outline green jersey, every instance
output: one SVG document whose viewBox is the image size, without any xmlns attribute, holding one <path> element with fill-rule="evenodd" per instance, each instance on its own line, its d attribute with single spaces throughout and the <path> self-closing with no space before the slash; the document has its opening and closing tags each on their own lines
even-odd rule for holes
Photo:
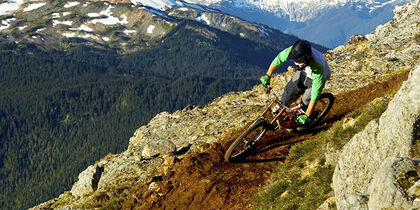
<svg viewBox="0 0 420 210">
<path fill-rule="evenodd" d="M 312 56 L 308 66 L 304 70 L 306 76 L 312 79 L 311 100 L 313 102 L 317 101 L 325 85 L 326 80 L 330 80 L 330 69 L 328 64 L 325 58 L 322 53 L 312 47 Z M 272 62 L 272 64 L 278 68 L 280 66 L 285 62 L 286 62 L 289 55 L 292 49 L 292 46 L 280 52 Z"/>
</svg>

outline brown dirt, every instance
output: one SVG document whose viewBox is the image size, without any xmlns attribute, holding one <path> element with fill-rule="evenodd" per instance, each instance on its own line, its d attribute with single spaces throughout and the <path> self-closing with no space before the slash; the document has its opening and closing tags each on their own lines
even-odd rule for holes
<svg viewBox="0 0 420 210">
<path fill-rule="evenodd" d="M 315 130 L 303 135 L 281 131 L 267 133 L 267 141 L 271 143 L 269 148 L 248 158 L 245 162 L 230 164 L 224 162 L 224 153 L 230 144 L 242 131 L 231 134 L 221 141 L 207 146 L 198 153 L 192 154 L 177 162 L 169 169 L 161 168 L 162 175 L 155 177 L 153 181 L 158 184 L 158 188 L 152 191 L 147 189 L 148 184 L 141 187 L 134 192 L 144 198 L 143 202 L 135 204 L 136 208 L 147 209 L 248 209 L 252 208 L 250 200 L 255 192 L 267 182 L 274 168 L 283 161 L 288 153 L 288 149 L 291 144 L 308 139 L 320 131 Z M 335 96 L 336 100 L 332 109 L 326 118 L 326 123 L 318 129 L 324 129 L 348 113 L 378 97 L 383 96 L 399 88 L 402 82 L 407 79 L 408 71 L 394 76 L 382 82 L 377 81 L 363 88 Z"/>
</svg>

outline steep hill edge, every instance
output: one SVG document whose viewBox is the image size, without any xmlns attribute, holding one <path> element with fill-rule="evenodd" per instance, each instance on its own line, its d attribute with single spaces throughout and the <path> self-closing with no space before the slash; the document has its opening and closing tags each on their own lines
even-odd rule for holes
<svg viewBox="0 0 420 210">
<path fill-rule="evenodd" d="M 269 133 L 268 144 L 272 145 L 272 149 L 262 153 L 241 164 L 226 164 L 223 160 L 223 154 L 230 142 L 246 128 L 247 122 L 240 129 L 233 132 L 226 132 L 220 135 L 221 141 L 210 143 L 202 143 L 185 156 L 161 155 L 156 158 L 145 158 L 138 155 L 128 156 L 127 151 L 122 154 L 108 156 L 87 169 L 79 175 L 79 181 L 73 187 L 72 191 L 63 194 L 59 197 L 34 208 L 35 209 L 48 209 L 59 206 L 70 206 L 76 208 L 106 207 L 111 202 L 116 202 L 124 208 L 135 207 L 150 209 L 157 208 L 172 209 L 181 208 L 242 209 L 248 209 L 252 207 L 250 201 L 252 196 L 269 178 L 272 171 L 285 157 L 291 144 L 302 141 L 310 140 L 321 130 L 327 129 L 332 123 L 351 111 L 377 98 L 397 90 L 401 84 L 407 78 L 408 70 L 382 81 L 377 81 L 363 88 L 336 95 L 337 101 L 327 118 L 327 123 L 311 133 L 303 135 L 291 134 L 284 132 Z M 264 94 L 262 88 L 257 87 L 252 91 L 256 94 Z M 142 164 L 138 162 L 148 162 L 148 164 Z M 144 173 L 139 175 L 140 169 Z M 136 165 L 141 167 L 135 170 Z M 188 109 L 183 111 L 188 113 Z M 127 167 L 131 165 L 131 169 Z M 133 168 L 137 173 L 133 172 Z"/>
<path fill-rule="evenodd" d="M 288 153 L 288 147 L 296 142 L 309 141 L 321 130 L 328 129 L 332 122 L 336 121 L 346 114 L 368 103 L 376 98 L 384 96 L 398 89 L 403 81 L 407 79 L 408 72 L 404 72 L 381 82 L 375 82 L 363 88 L 337 95 L 337 101 L 327 119 L 330 123 L 319 127 L 310 133 L 302 135 L 280 131 L 269 134 L 270 138 L 264 139 L 270 150 L 251 157 L 243 163 L 233 164 L 224 163 L 223 155 L 232 140 L 238 136 L 243 130 L 227 135 L 219 142 L 204 146 L 201 151 L 189 155 L 169 169 L 164 167 L 160 168 L 162 172 L 155 175 L 155 180 L 163 180 L 149 183 L 150 186 L 157 183 L 158 187 L 151 190 L 146 185 L 134 190 L 133 194 L 147 195 L 146 203 L 139 204 L 140 208 L 153 209 L 153 208 L 174 209 L 182 208 L 193 209 L 205 208 L 210 209 L 252 209 L 250 200 L 257 189 L 267 182 L 276 165 L 282 162 Z M 349 103 L 348 98 L 357 99 Z"/>
</svg>

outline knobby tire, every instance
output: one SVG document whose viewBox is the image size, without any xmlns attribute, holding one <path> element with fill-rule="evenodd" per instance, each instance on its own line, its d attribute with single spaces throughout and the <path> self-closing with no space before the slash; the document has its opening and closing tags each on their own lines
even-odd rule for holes
<svg viewBox="0 0 420 210">
<path fill-rule="evenodd" d="M 313 126 L 319 123 L 328 113 L 332 107 L 334 103 L 334 96 L 330 93 L 322 93 L 319 99 L 319 100 L 326 99 L 328 100 L 328 102 L 327 106 L 323 109 L 321 113 L 317 115 L 317 116 L 312 122 L 309 126 Z"/>
<path fill-rule="evenodd" d="M 249 155 L 250 151 L 256 146 L 255 142 L 257 139 L 257 137 L 259 141 L 264 135 L 268 129 L 268 122 L 265 118 L 261 117 L 257 118 L 252 125 L 248 127 L 248 129 L 244 132 L 237 138 L 235 140 L 230 146 L 226 152 L 225 155 L 225 161 L 228 162 L 233 162 L 244 158 Z"/>
</svg>

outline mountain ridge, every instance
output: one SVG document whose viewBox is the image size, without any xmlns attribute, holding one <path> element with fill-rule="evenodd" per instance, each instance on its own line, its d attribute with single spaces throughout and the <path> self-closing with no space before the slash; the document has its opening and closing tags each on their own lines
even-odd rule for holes
<svg viewBox="0 0 420 210">
<path fill-rule="evenodd" d="M 159 41 L 167 34 L 180 22 L 184 20 L 190 20 L 248 39 L 265 44 L 271 44 L 275 49 L 298 38 L 288 35 L 260 24 L 247 22 L 241 19 L 201 6 L 182 2 L 176 7 L 168 8 L 164 11 L 135 2 L 125 1 L 116 1 L 112 3 L 105 1 L 88 1 L 84 2 L 74 1 L 69 2 L 57 1 L 33 1 L 29 2 L 17 1 L 15 3 L 5 2 L 1 6 L 11 11 L 2 11 L 0 15 L 3 19 L 0 23 L 0 34 L 2 38 L 16 42 L 28 42 L 63 50 L 73 44 L 81 44 L 104 48 L 114 49 L 122 53 L 130 52 L 147 48 Z M 317 45 L 322 52 L 327 49 Z"/>
<path fill-rule="evenodd" d="M 410 1 L 397 1 L 391 0 L 387 1 L 361 0 L 346 0 L 338 1 L 314 0 L 308 1 L 304 0 L 300 1 L 272 1 L 268 0 L 264 1 L 229 1 L 217 0 L 215 1 L 205 1 L 204 4 L 210 7 L 216 8 L 227 13 L 258 23 L 262 23 L 287 33 L 293 34 L 300 37 L 320 44 L 330 48 L 333 48 L 343 44 L 354 34 L 367 34 L 373 31 L 377 25 L 383 24 L 392 19 L 392 10 L 396 6 Z M 188 2 L 200 3 L 202 1 L 192 1 Z"/>
</svg>

